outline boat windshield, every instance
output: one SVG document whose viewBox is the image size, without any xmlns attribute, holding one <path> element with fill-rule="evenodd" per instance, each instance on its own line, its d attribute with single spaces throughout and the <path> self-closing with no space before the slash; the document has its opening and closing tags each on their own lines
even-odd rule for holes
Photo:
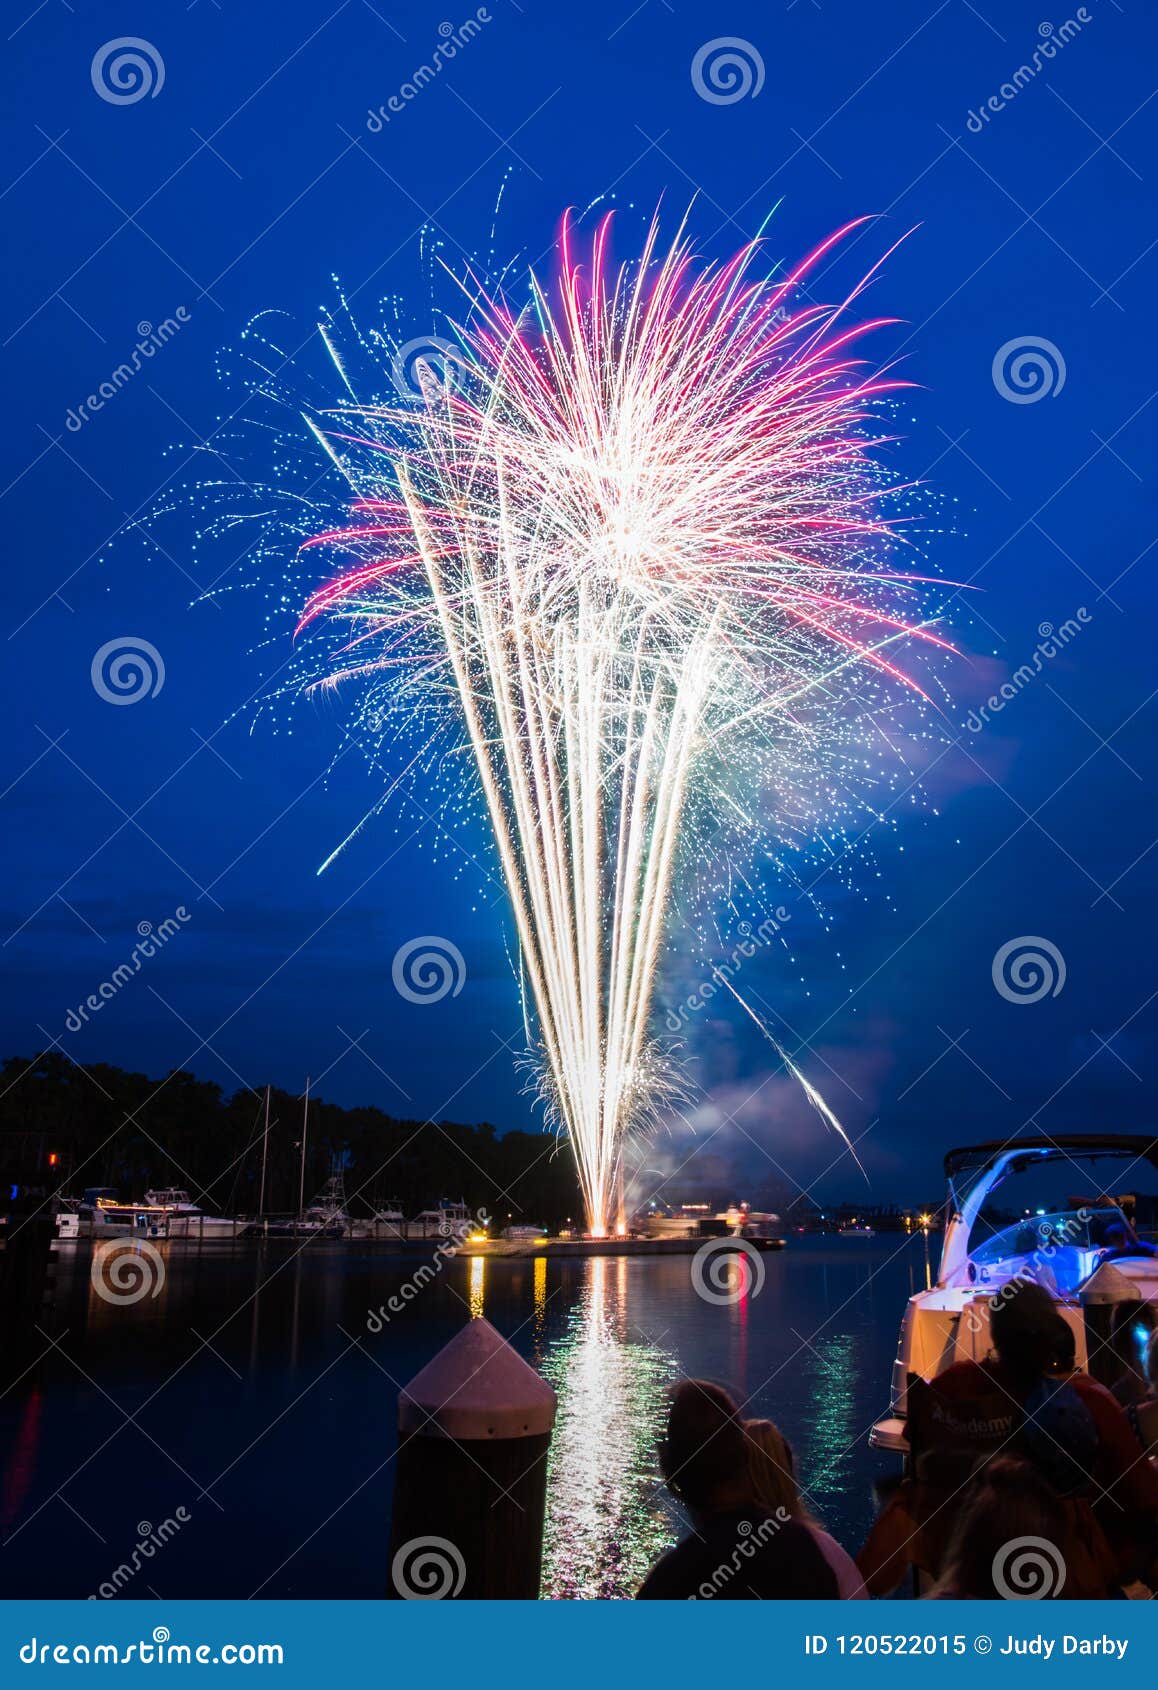
<svg viewBox="0 0 1158 1690">
<path fill-rule="evenodd" d="M 1112 1206 L 1035 1212 L 999 1229 L 971 1252 L 971 1262 L 982 1282 L 1030 1263 L 1038 1276 L 1052 1279 L 1063 1294 L 1077 1289 L 1095 1268 L 1101 1250 L 1128 1248 L 1132 1232 L 1121 1210 Z"/>
</svg>

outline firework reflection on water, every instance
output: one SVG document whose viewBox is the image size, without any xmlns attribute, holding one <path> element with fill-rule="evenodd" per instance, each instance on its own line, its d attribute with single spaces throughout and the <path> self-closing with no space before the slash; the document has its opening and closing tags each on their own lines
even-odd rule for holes
<svg viewBox="0 0 1158 1690">
<path fill-rule="evenodd" d="M 590 1260 L 586 1284 L 569 1315 L 566 1330 L 544 1358 L 541 1371 L 558 1392 L 558 1414 L 549 1460 L 542 1596 L 551 1599 L 632 1598 L 653 1562 L 679 1536 L 676 1512 L 658 1483 L 657 1448 L 667 1417 L 667 1388 L 680 1373 L 675 1355 L 632 1324 L 628 1312 L 629 1263 L 622 1258 Z"/>
<path fill-rule="evenodd" d="M 827 1523 L 828 1511 L 843 1504 L 857 1459 L 850 1453 L 864 1434 L 857 1418 L 857 1388 L 862 1363 L 857 1335 L 847 1331 L 820 1336 L 805 1360 L 812 1375 L 813 1408 L 805 1421 L 805 1433 L 796 1446 L 797 1477 L 808 1505 Z"/>
</svg>

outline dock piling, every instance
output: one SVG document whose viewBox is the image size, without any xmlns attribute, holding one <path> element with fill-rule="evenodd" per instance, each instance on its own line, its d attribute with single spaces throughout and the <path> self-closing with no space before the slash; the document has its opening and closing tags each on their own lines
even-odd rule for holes
<svg viewBox="0 0 1158 1690">
<path fill-rule="evenodd" d="M 546 1490 L 546 1463 L 556 1410 L 555 1392 L 484 1318 L 471 1321 L 401 1390 L 398 1401 L 398 1445 L 387 1596 L 393 1599 L 537 1599 L 539 1587 Z"/>
</svg>

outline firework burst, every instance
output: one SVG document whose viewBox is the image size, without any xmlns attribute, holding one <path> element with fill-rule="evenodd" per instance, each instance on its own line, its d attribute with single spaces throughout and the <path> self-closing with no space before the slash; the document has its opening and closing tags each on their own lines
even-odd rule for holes
<svg viewBox="0 0 1158 1690">
<path fill-rule="evenodd" d="M 677 874 L 692 839 L 760 806 L 758 790 L 737 794 L 729 770 L 752 769 L 791 828 L 822 823 L 851 777 L 834 754 L 856 724 L 900 694 L 926 695 L 900 663 L 902 649 L 946 645 L 919 611 L 920 581 L 886 565 L 893 524 L 882 512 L 881 438 L 872 422 L 883 394 L 902 384 L 866 365 L 856 343 L 880 322 L 848 326 L 846 312 L 865 284 L 836 306 L 798 302 L 816 266 L 847 228 L 778 280 L 758 274 L 758 242 L 721 265 L 698 265 L 685 228 L 662 250 L 654 222 L 635 264 L 613 266 L 607 217 L 582 252 L 565 220 L 554 284 L 533 283 L 524 310 L 473 284 L 453 355 L 417 368 L 417 400 L 360 402 L 328 336 L 351 401 L 306 419 L 354 492 L 346 520 L 306 541 L 336 560 L 302 612 L 299 632 L 331 631 L 323 687 L 357 690 L 361 723 L 380 739 L 387 722 L 423 722 L 431 744 L 466 743 L 478 773 L 517 930 L 518 960 L 544 1103 L 573 1147 L 592 1234 L 622 1226 L 623 1149 L 657 1119 L 679 1084 L 678 1065 L 651 1033 L 656 983 Z"/>
</svg>

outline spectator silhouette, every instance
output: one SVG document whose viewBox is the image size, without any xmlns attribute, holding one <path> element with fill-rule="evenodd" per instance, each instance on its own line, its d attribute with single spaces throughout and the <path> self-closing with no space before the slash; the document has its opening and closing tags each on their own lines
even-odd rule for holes
<svg viewBox="0 0 1158 1690">
<path fill-rule="evenodd" d="M 1064 1504 L 1067 1520 L 1066 1554 L 1069 1596 L 1103 1596 L 1150 1565 L 1158 1511 L 1158 1476 L 1144 1457 L 1126 1416 L 1109 1391 L 1086 1374 L 1073 1372 L 1074 1334 L 1046 1289 L 1032 1282 L 1014 1282 L 1002 1289 L 990 1302 L 990 1333 L 995 1353 L 981 1362 L 963 1359 L 930 1381 L 912 1380 L 909 1392 L 910 1473 L 879 1518 L 857 1560 L 869 1592 L 877 1595 L 898 1585 L 909 1565 L 936 1579 L 944 1568 L 953 1529 L 972 1472 L 1001 1455 L 1015 1455 L 1030 1462 Z"/>
<path fill-rule="evenodd" d="M 641 1599 L 797 1600 L 838 1596 L 837 1580 L 810 1530 L 784 1508 L 770 1509 L 755 1499 L 744 1427 L 738 1408 L 724 1389 L 701 1380 L 684 1380 L 672 1392 L 666 1436 L 660 1450 L 660 1467 L 668 1488 L 688 1509 L 692 1530 L 651 1569 L 637 1595 Z"/>
<path fill-rule="evenodd" d="M 781 1508 L 809 1530 L 837 1579 L 838 1595 L 843 1599 L 865 1598 L 867 1594 L 863 1580 L 854 1560 L 812 1515 L 802 1499 L 795 1475 L 795 1464 L 791 1445 L 772 1421 L 762 1419 L 745 1422 L 750 1477 L 757 1500 L 774 1512 Z"/>
<path fill-rule="evenodd" d="M 1068 1570 L 1064 1559 L 1068 1525 L 1062 1503 L 1051 1487 L 1029 1462 L 1002 1455 L 984 1467 L 970 1485 L 956 1521 L 940 1579 L 929 1595 L 934 1598 L 981 1599 L 1053 1598 L 1063 1595 Z"/>
</svg>

